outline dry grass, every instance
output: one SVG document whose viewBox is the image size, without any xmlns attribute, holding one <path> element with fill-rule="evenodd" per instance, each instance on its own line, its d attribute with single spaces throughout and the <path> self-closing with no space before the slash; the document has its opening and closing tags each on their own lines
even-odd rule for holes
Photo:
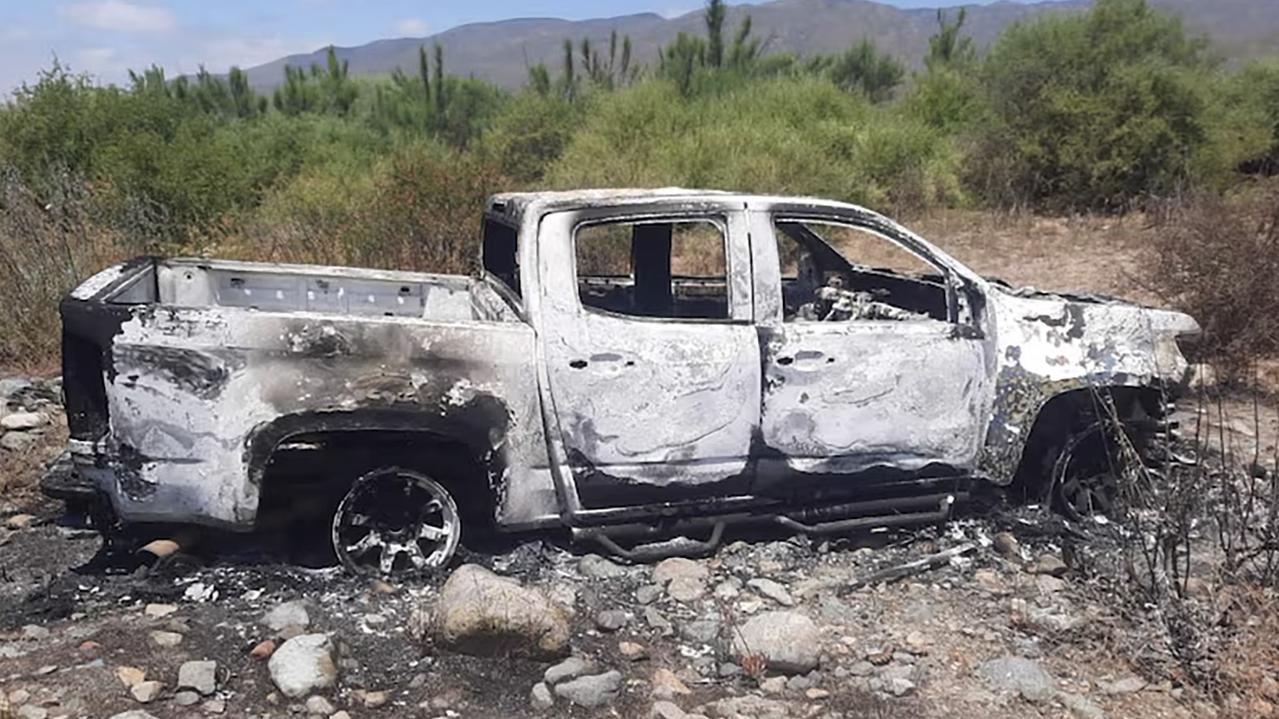
<svg viewBox="0 0 1279 719">
<path fill-rule="evenodd" d="M 1059 218 L 1039 217 L 1031 214 L 984 211 L 946 210 L 927 214 L 907 221 L 909 227 L 982 275 L 1044 290 L 1098 293 L 1138 302 L 1158 303 L 1159 297 L 1144 285 L 1143 254 L 1156 230 L 1147 217 L 1139 212 L 1119 217 L 1088 215 Z"/>
</svg>

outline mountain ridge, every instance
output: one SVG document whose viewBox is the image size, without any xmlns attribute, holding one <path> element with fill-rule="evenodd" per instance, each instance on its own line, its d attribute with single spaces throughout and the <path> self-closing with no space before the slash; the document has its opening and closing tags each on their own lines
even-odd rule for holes
<svg viewBox="0 0 1279 719">
<path fill-rule="evenodd" d="M 439 43 L 444 47 L 446 69 L 450 74 L 483 78 L 510 89 L 524 84 L 529 66 L 542 62 L 556 69 L 562 60 L 562 41 L 570 38 L 575 44 L 585 37 L 604 49 L 613 30 L 632 39 L 634 60 L 641 65 L 655 63 L 659 48 L 681 32 L 702 33 L 701 10 L 670 18 L 651 12 L 582 20 L 541 17 L 522 17 L 466 24 L 424 37 L 381 38 L 359 45 L 334 48 L 338 58 L 349 62 L 351 75 L 372 75 L 416 67 L 418 46 Z M 751 14 L 755 35 L 765 40 L 768 51 L 794 51 L 802 56 L 838 52 L 866 38 L 911 67 L 918 67 L 927 48 L 927 39 L 936 29 L 936 8 L 899 8 L 872 0 L 777 0 L 756 5 L 731 5 L 726 23 L 734 29 L 744 13 Z M 1230 60 L 1279 52 L 1279 15 L 1272 0 L 1215 0 L 1207 4 L 1193 0 L 1150 0 L 1156 8 L 1181 14 L 1190 32 L 1208 36 L 1219 53 Z M 1000 2 L 969 6 L 965 31 L 983 48 L 1010 24 L 1046 13 L 1078 11 L 1088 6 L 1088 0 L 1047 0 L 1035 3 Z M 305 67 L 323 63 L 327 47 L 312 52 L 290 55 L 246 70 L 251 86 L 265 92 L 281 83 L 286 65 Z"/>
</svg>

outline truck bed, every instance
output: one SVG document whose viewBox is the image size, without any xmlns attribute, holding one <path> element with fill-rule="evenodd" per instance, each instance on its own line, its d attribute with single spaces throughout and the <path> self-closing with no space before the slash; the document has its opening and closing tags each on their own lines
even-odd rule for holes
<svg viewBox="0 0 1279 719">
<path fill-rule="evenodd" d="M 516 315 L 489 282 L 474 277 L 340 267 L 268 264 L 219 260 L 150 258 L 127 271 L 130 276 L 100 299 L 115 304 L 156 304 L 178 307 L 236 307 L 281 312 L 313 312 L 342 315 L 411 317 L 444 321 L 516 321 Z"/>
</svg>

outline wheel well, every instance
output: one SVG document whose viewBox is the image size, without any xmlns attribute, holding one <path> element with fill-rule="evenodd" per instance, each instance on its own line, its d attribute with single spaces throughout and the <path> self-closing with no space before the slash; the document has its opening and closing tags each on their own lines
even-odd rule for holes
<svg viewBox="0 0 1279 719">
<path fill-rule="evenodd" d="M 1052 467 L 1062 446 L 1072 435 L 1098 419 L 1102 407 L 1114 406 L 1114 416 L 1126 423 L 1139 423 L 1143 420 L 1160 419 L 1163 415 L 1164 394 L 1157 387 L 1110 386 L 1081 388 L 1056 395 L 1041 407 L 1022 452 L 1012 486 L 1013 490 L 1032 500 L 1046 497 Z"/>
<path fill-rule="evenodd" d="M 264 464 L 258 518 L 259 527 L 279 526 L 322 516 L 327 519 L 355 480 L 373 469 L 393 466 L 418 471 L 438 481 L 452 494 L 468 530 L 488 530 L 494 519 L 494 503 L 486 463 L 464 442 L 429 432 L 394 430 L 338 430 L 291 435 L 276 445 Z"/>
</svg>

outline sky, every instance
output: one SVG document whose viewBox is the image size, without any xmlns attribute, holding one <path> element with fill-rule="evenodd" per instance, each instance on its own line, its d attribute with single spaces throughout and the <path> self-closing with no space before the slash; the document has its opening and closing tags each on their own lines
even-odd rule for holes
<svg viewBox="0 0 1279 719">
<path fill-rule="evenodd" d="M 653 11 L 671 17 L 699 9 L 700 0 L 374 0 L 109 0 L 0 0 L 0 97 L 27 82 L 34 82 L 41 70 L 50 67 L 54 59 L 76 72 L 85 72 L 102 82 L 126 82 L 128 70 L 160 65 L 171 76 L 195 72 L 201 65 L 220 73 L 232 65 L 251 67 L 294 53 L 311 51 L 329 45 L 352 46 L 383 38 L 427 36 L 465 23 L 534 16 L 582 19 Z M 880 0 L 902 7 L 927 7 L 991 1 L 987 0 Z"/>
</svg>

